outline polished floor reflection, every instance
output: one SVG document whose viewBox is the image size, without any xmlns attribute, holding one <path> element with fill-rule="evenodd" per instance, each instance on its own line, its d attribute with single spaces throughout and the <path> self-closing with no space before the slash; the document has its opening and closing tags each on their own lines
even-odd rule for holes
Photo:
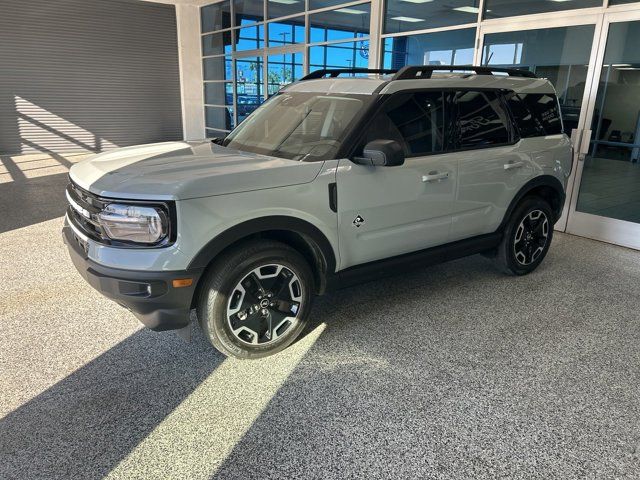
<svg viewBox="0 0 640 480">
<path fill-rule="evenodd" d="M 189 478 L 497 478 L 640 478 L 638 423 L 640 416 L 640 252 L 558 233 L 543 265 L 530 276 L 514 278 L 497 274 L 485 258 L 477 256 L 340 291 L 316 300 L 308 333 L 291 348 L 271 358 L 253 362 L 229 360 L 216 353 L 199 334 L 190 345 L 172 333 L 143 331 L 131 313 L 93 291 L 71 266 L 60 237 L 61 217 L 45 221 L 26 217 L 21 228 L 4 225 L 5 216 L 0 219 L 0 479 Z M 10 208 L 21 207 L 28 216 L 30 202 L 43 203 L 51 192 L 37 189 Z M 64 209 L 64 198 L 51 208 Z"/>
</svg>

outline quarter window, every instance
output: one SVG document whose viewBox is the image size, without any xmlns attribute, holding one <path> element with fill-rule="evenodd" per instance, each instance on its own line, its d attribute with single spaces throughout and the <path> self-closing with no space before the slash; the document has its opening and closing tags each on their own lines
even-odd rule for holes
<svg viewBox="0 0 640 480">
<path fill-rule="evenodd" d="M 455 107 L 457 112 L 456 123 L 457 139 L 458 143 L 457 148 L 463 149 L 489 147 L 509 143 L 510 139 L 510 134 L 508 117 L 496 92 L 490 91 L 462 91 L 455 94 Z"/>
<path fill-rule="evenodd" d="M 546 135 L 562 134 L 562 124 L 559 112 L 557 99 L 555 95 L 543 94 L 518 94 L 531 112 L 537 119 L 543 127 Z"/>
</svg>

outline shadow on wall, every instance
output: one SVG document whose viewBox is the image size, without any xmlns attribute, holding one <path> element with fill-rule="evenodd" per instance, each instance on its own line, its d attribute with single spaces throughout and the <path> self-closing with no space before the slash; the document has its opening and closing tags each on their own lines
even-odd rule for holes
<svg viewBox="0 0 640 480">
<path fill-rule="evenodd" d="M 65 0 L 57 3 L 46 0 L 30 0 L 23 2 L 5 2 L 0 17 L 0 55 L 4 66 L 0 80 L 0 154 L 10 154 L 42 152 L 38 145 L 57 152 L 84 150 L 94 152 L 114 147 L 178 139 L 182 138 L 180 92 L 175 6 L 145 2 L 86 0 Z"/>
<path fill-rule="evenodd" d="M 0 421 L 0 478 L 50 478 L 91 479 L 104 477 L 122 460 L 220 365 L 224 357 L 208 346 L 202 336 L 197 336 L 194 342 L 188 344 L 174 334 L 161 334 L 142 329 L 11 413 Z"/>
</svg>

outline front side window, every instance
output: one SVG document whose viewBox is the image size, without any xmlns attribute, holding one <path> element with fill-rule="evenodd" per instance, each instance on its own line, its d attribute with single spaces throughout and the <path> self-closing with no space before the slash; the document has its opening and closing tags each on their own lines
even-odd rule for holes
<svg viewBox="0 0 640 480">
<path fill-rule="evenodd" d="M 415 93 L 402 93 L 392 96 L 374 118 L 368 129 L 363 145 L 370 141 L 381 139 L 396 141 L 402 146 L 406 156 L 417 156 L 443 152 L 445 148 L 445 113 L 447 101 L 443 92 L 439 91 L 427 91 Z"/>
<path fill-rule="evenodd" d="M 462 91 L 455 94 L 454 105 L 456 113 L 456 122 L 455 126 L 457 143 L 456 148 L 462 149 L 483 148 L 510 143 L 510 133 L 508 116 L 501 103 L 499 96 L 493 91 Z"/>
<path fill-rule="evenodd" d="M 230 148 L 289 159 L 304 161 L 326 160 L 334 158 L 347 135 L 377 96 L 371 95 L 324 94 L 295 92 L 290 93 L 284 92 L 273 97 L 262 105 L 225 139 L 224 145 Z"/>
</svg>

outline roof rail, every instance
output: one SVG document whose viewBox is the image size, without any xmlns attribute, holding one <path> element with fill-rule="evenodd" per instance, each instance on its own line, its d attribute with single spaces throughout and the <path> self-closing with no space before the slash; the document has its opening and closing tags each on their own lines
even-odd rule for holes
<svg viewBox="0 0 640 480">
<path fill-rule="evenodd" d="M 391 80 L 420 79 L 429 79 L 434 71 L 472 71 L 479 75 L 492 75 L 495 73 L 504 73 L 514 77 L 538 78 L 534 73 L 527 70 L 523 70 L 512 68 L 503 68 L 483 66 L 461 65 L 427 65 L 425 66 L 405 66 L 395 73 Z"/>
<path fill-rule="evenodd" d="M 335 78 L 342 74 L 356 74 L 360 73 L 365 74 L 395 74 L 399 71 L 396 69 L 378 69 L 356 68 L 347 68 L 343 69 L 322 69 L 311 72 L 299 80 L 304 80 L 319 79 L 328 76 L 331 78 Z"/>
</svg>

